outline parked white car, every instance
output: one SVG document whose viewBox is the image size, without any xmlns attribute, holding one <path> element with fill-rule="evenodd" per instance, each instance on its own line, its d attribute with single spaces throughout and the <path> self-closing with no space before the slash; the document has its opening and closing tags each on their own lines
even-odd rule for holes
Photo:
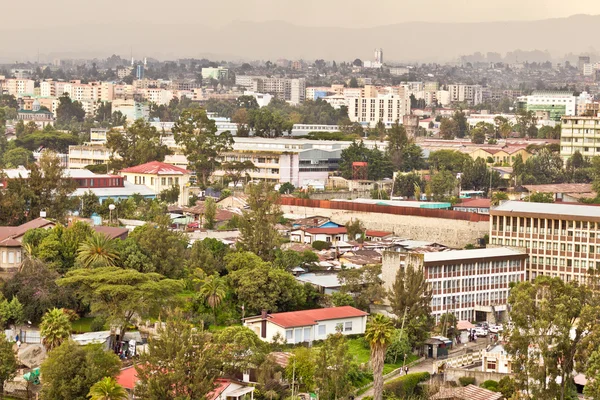
<svg viewBox="0 0 600 400">
<path fill-rule="evenodd" d="M 501 333 L 503 331 L 503 327 L 500 325 L 490 325 L 489 328 L 489 332 L 497 334 L 497 333 Z"/>
<path fill-rule="evenodd" d="M 472 330 L 474 331 L 476 336 L 486 336 L 490 333 L 489 332 L 486 328 L 482 327 L 477 327 Z"/>
</svg>

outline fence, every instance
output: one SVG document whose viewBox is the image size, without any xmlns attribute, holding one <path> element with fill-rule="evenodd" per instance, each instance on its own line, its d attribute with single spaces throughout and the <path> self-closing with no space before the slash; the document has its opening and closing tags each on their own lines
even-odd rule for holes
<svg viewBox="0 0 600 400">
<path fill-rule="evenodd" d="M 289 197 L 281 197 L 281 205 L 315 208 L 346 210 L 351 211 L 413 216 L 446 219 L 461 220 L 474 222 L 489 221 L 489 215 L 471 213 L 449 210 L 431 209 L 408 207 L 358 203 L 343 201 L 316 200 L 310 199 L 304 199 Z"/>
<path fill-rule="evenodd" d="M 33 344 L 38 344 L 42 343 L 40 330 L 14 329 L 8 329 L 4 331 L 5 335 L 9 341 L 15 341 L 17 335 L 18 333 L 19 339 L 22 343 Z"/>
<path fill-rule="evenodd" d="M 440 369 L 453 368 L 460 368 L 475 364 L 482 361 L 483 357 L 483 350 L 479 350 L 479 351 L 458 356 L 435 362 L 433 365 L 432 373 L 437 373 Z"/>
</svg>

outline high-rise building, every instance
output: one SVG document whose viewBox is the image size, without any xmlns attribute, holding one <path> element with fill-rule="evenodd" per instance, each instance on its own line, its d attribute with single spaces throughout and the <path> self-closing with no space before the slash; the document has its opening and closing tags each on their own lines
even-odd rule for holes
<svg viewBox="0 0 600 400">
<path fill-rule="evenodd" d="M 375 49 L 375 62 L 381 64 L 383 64 L 383 49 L 381 48 L 377 49 Z"/>
<path fill-rule="evenodd" d="M 388 126 L 397 121 L 402 121 L 404 115 L 410 114 L 410 97 L 405 93 L 397 95 L 388 95 L 372 97 L 365 97 L 361 96 L 348 100 L 348 113 L 351 121 L 369 125 L 373 128 L 380 120 Z"/>
<path fill-rule="evenodd" d="M 590 57 L 588 56 L 579 56 L 578 61 L 578 70 L 582 73 L 583 73 L 585 64 L 590 64 Z"/>
<path fill-rule="evenodd" d="M 451 84 L 453 85 L 448 85 L 448 89 L 450 96 L 450 102 L 463 102 L 470 106 L 474 106 L 482 103 L 483 99 L 483 91 L 481 85 L 477 85 Z"/>
<path fill-rule="evenodd" d="M 560 154 L 565 161 L 576 152 L 578 152 L 585 157 L 592 157 L 600 154 L 600 118 L 596 117 L 572 116 L 563 116 L 562 119 L 561 131 Z"/>
</svg>

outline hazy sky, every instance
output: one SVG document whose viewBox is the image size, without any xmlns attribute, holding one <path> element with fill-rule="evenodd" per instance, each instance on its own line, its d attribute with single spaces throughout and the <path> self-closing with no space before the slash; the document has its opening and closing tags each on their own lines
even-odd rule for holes
<svg viewBox="0 0 600 400">
<path fill-rule="evenodd" d="M 255 21 L 280 20 L 306 26 L 368 27 L 411 21 L 460 22 L 479 22 L 513 20 L 531 20 L 570 16 L 574 14 L 600 14 L 600 0 L 371 0 L 178 0 L 55 0 L 51 2 L 39 0 L 29 0 L 26 9 L 38 11 L 28 13 L 26 18 L 3 18 L 3 28 L 48 27 L 128 22 L 134 19 L 141 22 L 164 23 L 194 23 L 215 26 L 224 26 L 235 20 Z M 2 6 L 4 16 L 23 15 L 23 3 L 18 1 L 6 1 Z"/>
</svg>

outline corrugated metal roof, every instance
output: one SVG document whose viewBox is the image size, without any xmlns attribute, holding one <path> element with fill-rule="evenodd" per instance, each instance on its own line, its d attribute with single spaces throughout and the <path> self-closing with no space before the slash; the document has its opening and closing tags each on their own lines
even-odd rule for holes
<svg viewBox="0 0 600 400">
<path fill-rule="evenodd" d="M 122 173 L 136 173 L 141 174 L 164 175 L 179 175 L 190 174 L 191 172 L 183 168 L 178 167 L 173 165 L 162 162 L 156 161 L 151 162 L 132 167 L 126 168 L 120 171 Z"/>
<path fill-rule="evenodd" d="M 367 313 L 350 306 L 343 306 L 341 307 L 335 307 L 289 312 L 269 314 L 268 317 L 268 321 L 284 328 L 288 328 L 304 326 L 315 325 L 320 321 L 346 318 L 367 316 Z"/>
</svg>

